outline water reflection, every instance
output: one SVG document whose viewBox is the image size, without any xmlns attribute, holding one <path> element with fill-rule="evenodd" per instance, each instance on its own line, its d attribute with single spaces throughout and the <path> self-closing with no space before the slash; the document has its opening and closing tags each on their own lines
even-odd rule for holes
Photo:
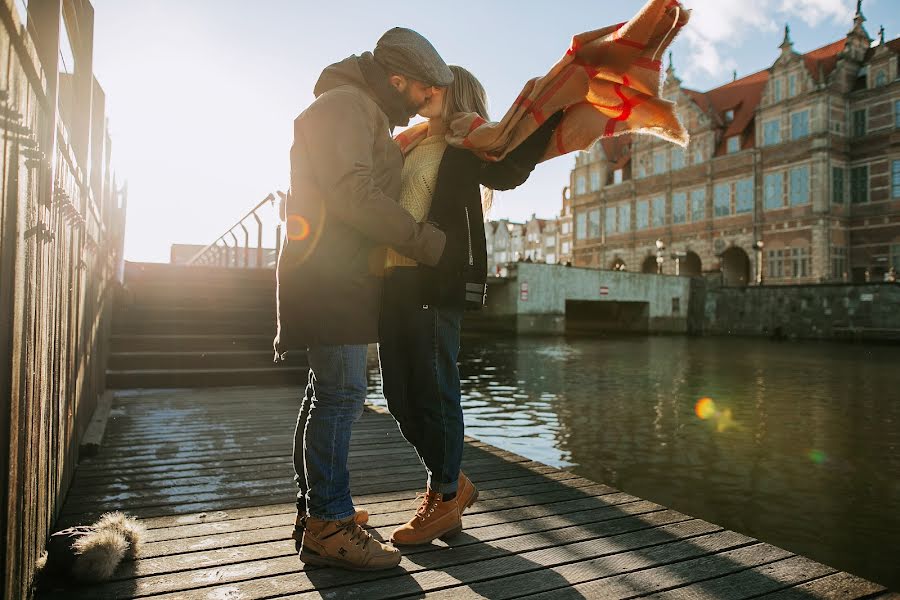
<svg viewBox="0 0 900 600">
<path fill-rule="evenodd" d="M 668 337 L 605 339 L 549 339 L 465 337 L 461 359 L 467 434 L 548 464 L 571 468 L 581 475 L 752 536 L 900 589 L 900 454 L 900 348 L 816 343 L 779 344 L 763 340 L 707 339 Z M 699 418 L 698 400 L 709 397 L 720 417 Z M 378 392 L 371 400 L 383 403 Z"/>
</svg>

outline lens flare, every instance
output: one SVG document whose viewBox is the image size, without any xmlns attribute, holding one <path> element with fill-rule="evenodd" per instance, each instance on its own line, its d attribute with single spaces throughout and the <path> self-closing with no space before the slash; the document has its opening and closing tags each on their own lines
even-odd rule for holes
<svg viewBox="0 0 900 600">
<path fill-rule="evenodd" d="M 710 398 L 704 397 L 697 402 L 695 406 L 695 412 L 698 417 L 703 420 L 707 420 L 715 415 L 717 411 L 714 401 Z"/>
<path fill-rule="evenodd" d="M 702 420 L 708 420 L 715 424 L 717 432 L 723 432 L 729 429 L 738 428 L 738 424 L 735 421 L 731 409 L 718 407 L 712 398 L 704 397 L 697 401 L 694 409 L 697 416 Z"/>
<path fill-rule="evenodd" d="M 825 452 L 821 450 L 814 449 L 809 451 L 807 456 L 813 463 L 817 465 L 821 465 L 825 463 L 827 459 Z"/>
<path fill-rule="evenodd" d="M 306 239 L 310 233 L 310 226 L 308 221 L 304 217 L 295 214 L 287 216 L 286 224 L 287 236 L 290 241 L 301 241 Z"/>
</svg>

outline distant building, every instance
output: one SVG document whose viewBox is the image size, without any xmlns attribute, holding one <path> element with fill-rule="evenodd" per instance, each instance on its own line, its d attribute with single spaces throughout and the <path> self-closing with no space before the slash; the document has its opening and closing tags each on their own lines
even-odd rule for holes
<svg viewBox="0 0 900 600">
<path fill-rule="evenodd" d="M 683 87 L 670 60 L 662 95 L 676 103 L 679 115 L 692 137 L 687 150 L 649 136 L 606 138 L 576 158 L 568 193 L 564 192 L 563 213 L 573 212 L 573 263 L 578 266 L 657 273 L 657 257 L 663 258 L 662 273 L 696 274 L 721 271 L 726 284 L 743 285 L 760 281 L 777 284 L 851 280 L 881 280 L 892 267 L 900 271 L 900 38 L 885 42 L 883 31 L 874 45 L 863 25 L 865 18 L 859 9 L 846 38 L 805 54 L 796 53 L 787 27 L 778 57 L 771 67 L 704 93 Z"/>
</svg>

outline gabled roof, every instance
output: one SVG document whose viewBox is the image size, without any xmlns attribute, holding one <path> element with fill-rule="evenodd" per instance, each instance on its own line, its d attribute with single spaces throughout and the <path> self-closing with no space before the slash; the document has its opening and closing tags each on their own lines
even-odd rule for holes
<svg viewBox="0 0 900 600">
<path fill-rule="evenodd" d="M 804 62 L 810 75 L 817 84 L 821 82 L 819 78 L 819 71 L 821 67 L 823 77 L 827 78 L 835 68 L 838 60 L 839 54 L 843 51 L 846 44 L 846 39 L 842 39 L 838 41 L 807 53 L 803 57 Z"/>
</svg>

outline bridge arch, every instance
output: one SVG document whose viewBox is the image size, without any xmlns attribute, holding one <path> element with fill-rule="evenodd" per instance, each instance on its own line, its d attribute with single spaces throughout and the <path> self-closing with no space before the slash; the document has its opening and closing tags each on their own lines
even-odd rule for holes
<svg viewBox="0 0 900 600">
<path fill-rule="evenodd" d="M 617 271 L 626 271 L 626 264 L 624 260 L 620 256 L 616 255 L 609 265 L 610 270 Z"/>
<path fill-rule="evenodd" d="M 679 273 L 681 276 L 692 277 L 697 277 L 702 275 L 702 262 L 698 254 L 692 251 L 687 251 L 684 257 L 680 258 Z"/>
<path fill-rule="evenodd" d="M 655 274 L 658 272 L 657 261 L 657 257 L 654 255 L 647 255 L 642 263 L 641 272 L 645 274 Z"/>
</svg>

